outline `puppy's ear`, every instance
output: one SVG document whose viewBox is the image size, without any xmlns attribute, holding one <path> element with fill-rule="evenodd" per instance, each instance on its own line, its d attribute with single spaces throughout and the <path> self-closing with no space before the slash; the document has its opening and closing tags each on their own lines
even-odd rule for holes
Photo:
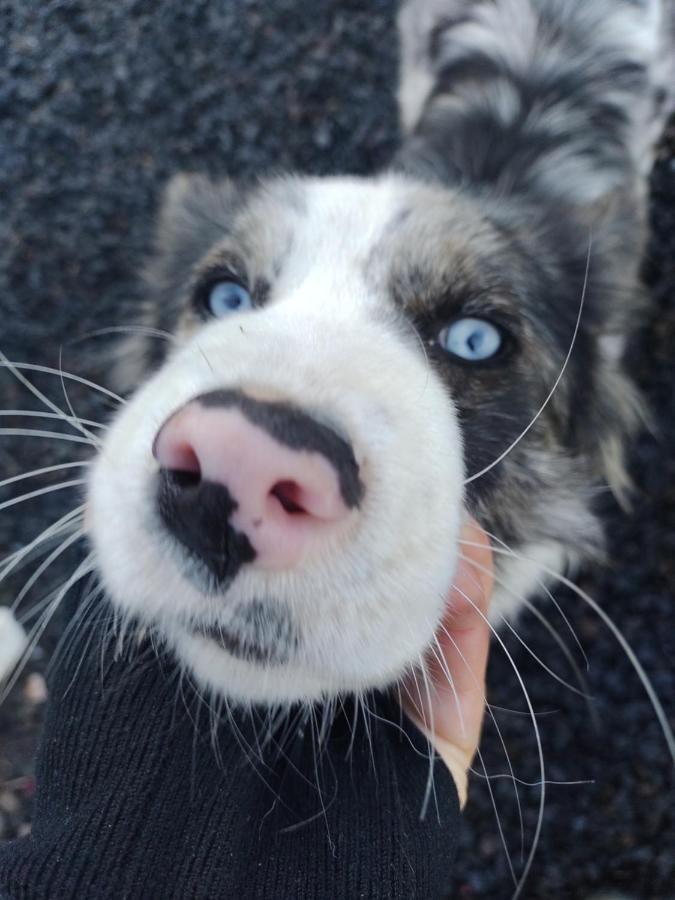
<svg viewBox="0 0 675 900">
<path fill-rule="evenodd" d="M 163 302 L 172 301 L 185 289 L 196 263 L 207 254 L 214 244 L 226 236 L 229 232 L 234 209 L 237 204 L 237 191 L 233 183 L 229 180 L 215 182 L 203 175 L 193 174 L 181 174 L 173 177 L 166 187 L 160 210 L 154 245 L 154 252 L 145 273 L 146 284 L 151 293 L 160 293 Z"/>
<path fill-rule="evenodd" d="M 150 333 L 154 331 L 173 333 L 176 322 L 188 299 L 188 291 L 195 266 L 212 248 L 229 233 L 234 212 L 239 202 L 239 191 L 230 179 L 215 181 L 201 174 L 181 174 L 173 177 L 165 189 L 160 206 L 152 253 L 143 273 L 144 288 L 142 301 L 130 312 L 128 325 L 139 330 L 124 336 L 115 349 L 114 378 L 117 390 L 124 393 L 132 391 L 147 375 L 161 363 L 171 348 L 171 341 Z"/>
</svg>

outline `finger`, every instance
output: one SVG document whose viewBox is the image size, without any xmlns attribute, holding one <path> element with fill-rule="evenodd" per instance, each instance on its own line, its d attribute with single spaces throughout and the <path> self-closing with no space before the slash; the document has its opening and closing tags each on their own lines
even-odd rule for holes
<svg viewBox="0 0 675 900">
<path fill-rule="evenodd" d="M 466 774 L 477 748 L 482 726 L 485 704 L 485 675 L 489 646 L 489 628 L 487 617 L 493 584 L 491 551 L 488 538 L 477 523 L 471 521 L 463 530 L 460 544 L 462 555 L 432 652 L 428 654 L 426 665 L 428 673 L 424 688 L 420 687 L 420 676 L 409 678 L 404 686 L 409 699 L 404 704 L 406 711 L 428 735 L 455 778 L 462 802 L 466 795 Z"/>
<path fill-rule="evenodd" d="M 475 522 L 470 522 L 463 530 L 460 545 L 463 557 L 457 570 L 449 600 L 438 634 L 437 654 L 441 657 L 434 660 L 437 687 L 434 714 L 434 730 L 437 736 L 455 744 L 473 755 L 477 746 L 481 731 L 485 702 L 485 676 L 489 647 L 490 630 L 487 617 L 493 584 L 491 548 L 487 536 Z"/>
</svg>

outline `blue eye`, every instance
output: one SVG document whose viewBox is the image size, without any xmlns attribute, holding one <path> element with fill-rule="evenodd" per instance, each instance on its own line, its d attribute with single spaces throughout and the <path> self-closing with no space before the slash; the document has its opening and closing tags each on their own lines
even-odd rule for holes
<svg viewBox="0 0 675 900">
<path fill-rule="evenodd" d="M 466 317 L 457 320 L 445 328 L 439 335 L 439 342 L 441 347 L 448 352 L 464 360 L 472 362 L 480 362 L 494 357 L 500 349 L 503 341 L 500 329 L 485 319 Z"/>
<path fill-rule="evenodd" d="M 231 313 L 249 310 L 252 306 L 252 301 L 249 291 L 238 282 L 231 280 L 223 280 L 212 285 L 207 294 L 206 303 L 208 310 L 214 317 L 223 317 Z"/>
</svg>

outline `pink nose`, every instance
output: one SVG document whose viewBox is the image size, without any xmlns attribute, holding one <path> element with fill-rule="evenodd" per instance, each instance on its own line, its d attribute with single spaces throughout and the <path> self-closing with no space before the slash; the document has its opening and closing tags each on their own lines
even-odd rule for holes
<svg viewBox="0 0 675 900">
<path fill-rule="evenodd" d="M 287 569 L 296 565 L 311 548 L 321 545 L 359 503 L 361 485 L 351 447 L 338 434 L 293 406 L 256 400 L 236 391 L 219 391 L 193 400 L 169 418 L 158 433 L 152 450 L 165 476 L 171 479 L 171 489 L 164 492 L 162 505 L 171 531 L 209 565 L 214 554 L 238 554 L 235 536 L 251 546 L 242 561 L 270 569 Z M 220 560 L 228 572 L 237 571 L 239 560 Z"/>
</svg>

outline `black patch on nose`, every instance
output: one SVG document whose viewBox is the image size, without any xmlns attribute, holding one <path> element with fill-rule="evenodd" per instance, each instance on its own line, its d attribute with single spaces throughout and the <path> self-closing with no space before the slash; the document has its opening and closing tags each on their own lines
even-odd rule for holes
<svg viewBox="0 0 675 900">
<path fill-rule="evenodd" d="M 364 494 L 364 487 L 359 476 L 359 467 L 350 444 L 330 427 L 318 421 L 299 408 L 289 403 L 257 400 L 240 391 L 222 389 L 200 395 L 194 400 L 207 408 L 221 408 L 236 407 L 251 423 L 264 430 L 278 442 L 294 450 L 319 453 L 330 462 L 336 471 L 343 501 L 349 509 L 359 506 Z"/>
<path fill-rule="evenodd" d="M 259 599 L 237 606 L 226 625 L 215 624 L 207 626 L 196 626 L 194 633 L 212 640 L 237 658 L 256 663 L 270 665 L 281 665 L 287 663 L 300 646 L 300 639 L 298 631 L 288 610 L 277 602 L 271 599 Z"/>
<path fill-rule="evenodd" d="M 255 559 L 256 554 L 247 536 L 234 528 L 230 521 L 231 514 L 237 509 L 237 504 L 225 486 L 198 478 L 189 473 L 177 472 L 161 469 L 158 475 L 157 502 L 160 518 L 172 536 L 178 540 L 189 553 L 206 567 L 220 588 L 226 587 L 234 578 L 243 564 L 251 562 Z"/>
</svg>

